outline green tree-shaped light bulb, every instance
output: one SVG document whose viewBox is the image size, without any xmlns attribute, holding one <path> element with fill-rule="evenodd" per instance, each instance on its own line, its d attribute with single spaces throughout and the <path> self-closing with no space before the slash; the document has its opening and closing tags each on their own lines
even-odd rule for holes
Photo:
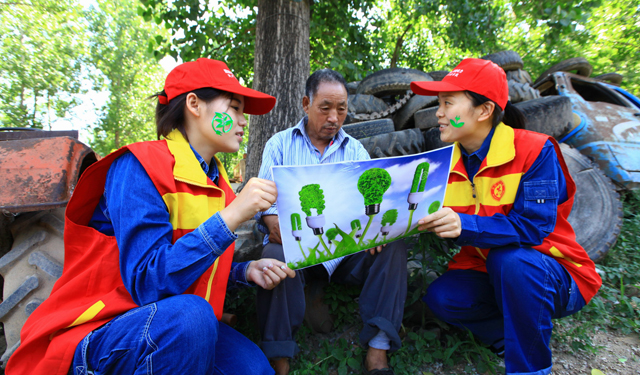
<svg viewBox="0 0 640 375">
<path fill-rule="evenodd" d="M 381 234 L 383 235 L 383 239 L 386 240 L 386 236 L 389 234 L 390 228 L 396 221 L 397 219 L 398 213 L 397 209 L 392 209 L 387 211 L 383 214 L 383 215 L 381 223 L 382 227 L 380 229 Z"/>
<path fill-rule="evenodd" d="M 325 223 L 325 219 L 323 212 L 325 208 L 325 204 L 323 190 L 321 189 L 319 184 L 309 184 L 302 187 L 299 193 L 299 197 L 302 210 L 306 215 L 306 223 L 313 231 L 314 235 L 318 237 L 321 243 L 329 255 L 329 250 L 323 240 L 322 235 L 324 232 L 323 227 Z M 314 216 L 312 210 L 315 210 L 316 215 Z"/>
<path fill-rule="evenodd" d="M 414 212 L 417 208 L 419 203 L 423 200 L 424 196 L 424 191 L 426 184 L 428 176 L 429 170 L 429 162 L 424 162 L 419 164 L 418 165 L 414 173 L 411 190 L 408 196 L 407 202 L 409 203 L 409 208 L 410 214 L 407 228 L 405 234 L 409 232 L 411 226 L 412 218 Z"/>
<path fill-rule="evenodd" d="M 356 219 L 350 223 L 352 231 L 356 230 L 355 238 L 357 238 L 361 237 L 361 233 L 362 229 L 360 220 Z"/>
<path fill-rule="evenodd" d="M 440 203 L 439 201 L 435 201 L 429 206 L 428 211 L 429 212 L 427 213 L 432 214 L 438 211 L 440 207 Z"/>
<path fill-rule="evenodd" d="M 358 243 L 359 246 L 362 242 L 370 226 L 374 216 L 379 213 L 380 207 L 384 194 L 390 186 L 392 181 L 391 177 L 386 170 L 379 168 L 372 168 L 367 170 L 359 177 L 357 186 L 359 191 L 364 196 L 365 213 L 369 218 L 368 222 Z"/>
</svg>

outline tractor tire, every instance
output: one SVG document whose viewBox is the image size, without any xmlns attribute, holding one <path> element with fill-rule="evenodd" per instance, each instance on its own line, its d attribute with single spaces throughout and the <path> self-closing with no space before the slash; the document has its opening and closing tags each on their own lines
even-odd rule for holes
<svg viewBox="0 0 640 375">
<path fill-rule="evenodd" d="M 520 83 L 513 80 L 508 81 L 509 96 L 511 103 L 517 103 L 538 98 L 540 98 L 540 94 L 538 90 L 533 88 L 527 83 Z"/>
<path fill-rule="evenodd" d="M 64 244 L 63 240 L 64 224 L 64 208 L 19 216 L 11 225 L 11 229 L 14 239 L 11 250 L 0 259 L 0 273 L 4 279 L 3 300 L 0 304 L 0 320 L 3 324 L 7 347 L 1 358 L 3 368 L 20 343 L 20 332 L 27 318 L 49 295 L 57 279 L 62 275 L 64 260 Z"/>
<path fill-rule="evenodd" d="M 448 73 L 449 75 L 449 71 L 445 70 L 440 70 L 438 71 L 433 71 L 428 73 L 434 81 L 441 81 Z"/>
<path fill-rule="evenodd" d="M 417 111 L 414 115 L 414 120 L 415 128 L 418 128 L 424 131 L 434 127 L 438 127 L 439 126 L 438 122 L 438 118 L 436 117 L 436 113 L 439 108 L 439 105 L 435 105 L 437 106 L 427 108 Z"/>
<path fill-rule="evenodd" d="M 563 96 L 547 96 L 515 104 L 515 106 L 522 111 L 527 121 L 526 129 L 551 136 L 556 139 L 560 139 L 574 128 L 574 123 L 575 119 L 573 115 L 570 98 Z"/>
<path fill-rule="evenodd" d="M 360 82 L 361 81 L 353 81 L 355 82 L 350 82 L 346 84 L 346 87 L 349 95 L 357 94 L 355 93 Z"/>
<path fill-rule="evenodd" d="M 579 57 L 564 60 L 554 65 L 539 76 L 534 83 L 534 85 L 544 79 L 548 76 L 554 73 L 560 71 L 573 73 L 575 70 L 575 73 L 582 76 L 589 77 L 593 70 L 593 68 L 589 62 L 585 58 Z"/>
<path fill-rule="evenodd" d="M 607 82 L 611 84 L 619 86 L 622 82 L 624 76 L 618 73 L 612 72 L 614 73 L 609 73 L 603 74 L 593 77 L 594 79 Z"/>
<path fill-rule="evenodd" d="M 440 131 L 438 127 L 435 127 L 424 131 L 423 135 L 424 139 L 424 151 L 429 151 L 440 148 L 448 146 L 454 144 L 447 142 L 443 142 L 440 137 Z"/>
<path fill-rule="evenodd" d="M 357 94 L 364 94 L 373 95 L 380 97 L 391 95 L 404 95 L 410 88 L 411 81 L 433 81 L 430 75 L 419 70 L 400 68 L 390 68 L 388 69 L 383 69 L 369 75 L 360 82 L 357 89 Z"/>
<path fill-rule="evenodd" d="M 348 125 L 344 125 L 342 128 L 345 132 L 356 139 L 360 139 L 390 133 L 394 131 L 394 124 L 392 120 L 387 118 L 383 118 L 385 119 L 380 119 L 360 122 Z"/>
<path fill-rule="evenodd" d="M 622 205 L 618 194 L 611 180 L 588 158 L 577 150 L 572 148 L 565 144 L 561 144 L 560 147 L 570 173 L 576 184 L 577 190 L 575 195 L 573 207 L 568 219 L 576 234 L 576 240 L 587 252 L 590 258 L 595 262 L 601 261 L 609 250 L 614 246 L 620 233 L 623 219 Z"/>
<path fill-rule="evenodd" d="M 415 154 L 423 152 L 424 148 L 424 139 L 419 129 L 405 129 L 407 130 L 398 131 L 361 139 L 359 140 L 373 159 L 378 158 L 401 156 Z"/>
<path fill-rule="evenodd" d="M 403 107 L 399 109 L 393 117 L 393 120 L 396 130 L 401 130 L 414 127 L 414 114 L 420 110 L 438 101 L 438 96 L 430 96 L 414 95 Z"/>
<path fill-rule="evenodd" d="M 518 70 L 511 70 L 506 72 L 507 81 L 508 80 L 510 80 L 515 81 L 521 83 L 527 83 L 531 85 L 532 84 L 532 80 L 530 75 L 527 71 L 520 69 L 516 69 Z"/>
<path fill-rule="evenodd" d="M 523 69 L 524 65 L 523 60 L 517 52 L 510 50 L 507 50 L 483 56 L 481 59 L 483 59 L 491 61 L 502 68 L 505 72 L 507 71 L 514 70 Z"/>
<path fill-rule="evenodd" d="M 374 112 L 380 113 L 388 109 L 388 106 L 383 100 L 372 95 L 360 94 L 348 95 L 348 112 L 356 114 L 370 114 Z"/>
</svg>

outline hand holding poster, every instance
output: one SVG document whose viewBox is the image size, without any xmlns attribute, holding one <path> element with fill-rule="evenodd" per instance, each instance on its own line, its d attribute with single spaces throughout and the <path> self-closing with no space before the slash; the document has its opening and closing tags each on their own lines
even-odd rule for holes
<svg viewBox="0 0 640 375">
<path fill-rule="evenodd" d="M 399 157 L 302 166 L 276 166 L 271 169 L 278 191 L 277 205 L 285 259 L 291 269 L 299 269 L 375 247 L 418 233 L 418 220 L 442 207 L 449 173 L 453 146 L 424 153 Z"/>
</svg>

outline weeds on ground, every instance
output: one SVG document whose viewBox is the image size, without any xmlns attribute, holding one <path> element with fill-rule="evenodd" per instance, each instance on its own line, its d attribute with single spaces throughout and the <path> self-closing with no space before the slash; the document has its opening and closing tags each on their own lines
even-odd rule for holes
<svg viewBox="0 0 640 375">
<path fill-rule="evenodd" d="M 603 279 L 603 285 L 592 301 L 579 312 L 571 316 L 558 321 L 554 330 L 554 337 L 557 341 L 567 344 L 574 350 L 583 350 L 594 352 L 598 350 L 591 339 L 595 330 L 606 327 L 626 335 L 632 333 L 640 334 L 640 236 L 640 191 L 623 194 L 624 220 L 620 235 L 615 246 L 608 252 L 604 260 L 595 266 Z"/>
</svg>

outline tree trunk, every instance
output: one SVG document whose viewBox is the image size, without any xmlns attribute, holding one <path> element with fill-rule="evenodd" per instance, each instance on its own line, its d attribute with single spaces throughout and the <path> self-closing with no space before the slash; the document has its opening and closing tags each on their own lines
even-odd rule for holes
<svg viewBox="0 0 640 375">
<path fill-rule="evenodd" d="M 287 0 L 259 0 L 256 21 L 256 39 L 254 57 L 254 73 L 253 88 L 277 98 L 276 107 L 266 115 L 251 117 L 245 180 L 258 175 L 265 143 L 275 133 L 293 126 L 301 119 L 303 114 L 302 105 L 305 83 L 309 75 L 310 65 L 309 61 L 310 55 L 309 29 L 310 13 L 310 0 L 295 1 Z"/>
</svg>

